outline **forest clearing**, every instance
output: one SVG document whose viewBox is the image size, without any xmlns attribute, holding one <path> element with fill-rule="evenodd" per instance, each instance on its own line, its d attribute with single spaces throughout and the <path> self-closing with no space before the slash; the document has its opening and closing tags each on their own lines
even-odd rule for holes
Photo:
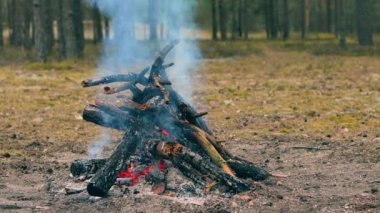
<svg viewBox="0 0 380 213">
<path fill-rule="evenodd" d="M 215 133 L 229 141 L 226 146 L 235 154 L 257 163 L 270 171 L 288 175 L 284 180 L 272 180 L 260 183 L 260 189 L 250 194 L 249 202 L 237 195 L 230 199 L 204 197 L 204 205 L 185 204 L 157 195 L 133 196 L 126 199 L 116 196 L 94 203 L 86 200 L 87 195 L 67 197 L 61 190 L 69 177 L 68 169 L 72 160 L 86 158 L 88 145 L 100 135 L 101 128 L 81 121 L 81 112 L 85 102 L 93 97 L 96 91 L 80 88 L 80 81 L 91 75 L 95 65 L 83 62 L 48 64 L 35 64 L 13 65 L 1 68 L 1 100 L 1 114 L 3 118 L 1 140 L 2 167 L 1 186 L 1 208 L 8 210 L 26 211 L 32 209 L 46 208 L 52 211 L 78 210 L 82 212 L 96 210 L 129 210 L 132 203 L 143 211 L 159 206 L 164 211 L 233 211 L 237 209 L 248 212 L 253 208 L 258 211 L 275 211 L 295 209 L 302 211 L 332 211 L 342 209 L 353 211 L 375 210 L 378 206 L 379 169 L 379 96 L 380 74 L 377 69 L 380 65 L 378 58 L 365 56 L 315 55 L 309 53 L 275 48 L 262 44 L 258 53 L 241 57 L 206 59 L 201 62 L 201 69 L 195 74 L 197 89 L 193 98 L 198 108 L 209 112 L 207 119 Z M 120 133 L 113 131 L 113 142 L 105 149 L 111 152 Z"/>
<path fill-rule="evenodd" d="M 0 0 L 0 212 L 380 212 L 380 54 L 380 1 L 369 0 L 78 0 Z"/>
</svg>

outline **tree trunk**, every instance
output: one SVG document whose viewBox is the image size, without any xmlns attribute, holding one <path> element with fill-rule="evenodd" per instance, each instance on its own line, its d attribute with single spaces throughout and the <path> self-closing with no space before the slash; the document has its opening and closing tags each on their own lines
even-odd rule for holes
<svg viewBox="0 0 380 213">
<path fill-rule="evenodd" d="M 301 38 L 304 39 L 305 39 L 309 29 L 310 23 L 310 1 L 308 0 L 301 0 L 301 8 L 300 6 L 301 12 Z"/>
<path fill-rule="evenodd" d="M 333 32 L 333 29 L 332 8 L 333 10 L 332 5 L 332 0 L 327 0 L 327 23 L 326 21 L 327 25 L 327 30 L 329 33 Z"/>
<path fill-rule="evenodd" d="M 311 4 L 310 0 L 305 0 L 305 33 L 308 34 L 310 29 L 310 12 Z"/>
<path fill-rule="evenodd" d="M 73 16 L 74 28 L 76 44 L 76 53 L 77 57 L 82 57 L 85 43 L 84 32 L 83 18 L 82 1 L 80 0 L 72 0 Z"/>
<path fill-rule="evenodd" d="M 337 0 L 338 15 L 339 31 L 339 47 L 343 49 L 346 48 L 346 20 L 344 7 L 343 0 Z"/>
<path fill-rule="evenodd" d="M 226 20 L 227 16 L 226 18 L 225 2 L 226 4 L 225 0 L 219 0 L 219 21 L 221 36 L 221 40 L 226 40 L 227 38 Z"/>
<path fill-rule="evenodd" d="M 104 21 L 105 31 L 105 37 L 108 39 L 110 35 L 110 31 L 109 18 L 108 17 L 104 17 Z"/>
<path fill-rule="evenodd" d="M 62 28 L 63 36 L 59 36 L 64 39 L 64 53 L 65 57 L 70 59 L 74 58 L 78 58 L 82 56 L 83 52 L 84 42 L 83 27 L 81 5 L 81 1 L 71 0 L 62 1 Z"/>
<path fill-rule="evenodd" d="M 92 10 L 93 20 L 93 43 L 96 44 L 102 41 L 103 39 L 102 27 L 101 18 L 101 14 L 99 9 L 96 3 L 93 6 L 93 12 Z"/>
<path fill-rule="evenodd" d="M 53 21 L 52 4 L 52 0 L 45 0 L 44 3 L 47 6 L 44 6 L 45 12 L 44 10 L 45 15 L 44 19 L 46 30 L 46 35 L 48 52 L 49 54 L 52 50 L 54 43 L 54 36 Z"/>
<path fill-rule="evenodd" d="M 250 20 L 251 22 L 255 22 L 252 20 L 251 19 L 253 18 L 253 14 L 251 17 L 250 12 L 251 5 L 250 2 L 252 1 L 247 0 L 243 0 L 243 16 L 242 25 L 244 40 L 248 40 L 249 38 L 250 25 L 249 27 Z"/>
<path fill-rule="evenodd" d="M 334 0 L 334 11 L 335 9 L 334 22 L 335 22 L 334 29 L 336 38 L 338 38 L 339 34 L 339 6 L 338 8 L 339 4 L 338 1 L 340 0 Z"/>
<path fill-rule="evenodd" d="M 157 27 L 158 25 L 157 14 L 158 10 L 157 6 L 158 6 L 157 0 L 149 0 L 148 9 L 149 9 L 148 13 L 149 17 L 149 39 L 152 41 L 156 41 L 158 37 Z"/>
<path fill-rule="evenodd" d="M 243 38 L 243 24 L 244 26 L 243 22 L 244 12 L 243 3 L 244 5 L 244 0 L 239 0 L 238 5 L 239 3 L 238 8 L 238 23 L 237 30 L 238 36 L 239 38 Z"/>
<path fill-rule="evenodd" d="M 74 13 L 71 0 L 67 0 L 62 2 L 63 22 L 63 28 L 65 43 L 65 51 L 66 58 L 76 58 L 79 56 L 77 50 L 77 45 L 75 28 L 74 23 Z"/>
<path fill-rule="evenodd" d="M 18 47 L 22 46 L 23 42 L 23 36 L 22 38 L 23 30 L 23 22 L 22 7 L 19 6 L 22 5 L 22 0 L 12 0 L 8 3 L 10 3 L 9 7 L 10 25 L 11 34 L 10 35 L 10 44 L 13 46 Z"/>
<path fill-rule="evenodd" d="M 326 4 L 325 0 L 319 0 L 318 5 L 318 31 L 321 32 L 327 32 L 326 26 L 325 13 Z"/>
<path fill-rule="evenodd" d="M 57 21 L 58 31 L 59 49 L 59 55 L 61 59 L 67 58 L 66 57 L 66 45 L 64 29 L 64 20 L 63 5 L 62 1 L 58 1 L 57 4 Z"/>
<path fill-rule="evenodd" d="M 218 28 L 217 24 L 218 26 L 217 19 L 217 4 L 216 0 L 212 0 L 211 2 L 212 12 L 212 40 L 216 41 L 217 39 L 218 41 Z"/>
<path fill-rule="evenodd" d="M 374 42 L 373 43 L 372 32 L 372 26 L 371 26 L 373 21 L 371 12 L 372 6 L 373 8 L 372 0 L 356 0 L 356 4 L 357 22 L 357 33 L 358 37 L 359 45 L 368 46 L 373 46 Z"/>
<path fill-rule="evenodd" d="M 42 0 L 33 0 L 33 18 L 35 30 L 35 50 L 38 60 L 44 63 L 47 61 L 48 49 L 48 40 L 47 29 L 45 20 L 46 16 L 46 1 Z"/>
<path fill-rule="evenodd" d="M 283 0 L 283 19 L 284 17 L 283 24 L 283 40 L 287 40 L 289 37 L 289 17 L 288 4 L 288 0 Z"/>
<path fill-rule="evenodd" d="M 301 39 L 305 39 L 306 34 L 305 21 L 305 0 L 300 0 L 300 9 L 301 13 L 300 20 L 301 38 Z"/>
<path fill-rule="evenodd" d="M 237 17 L 236 19 L 237 13 L 237 6 L 235 2 L 236 1 L 232 1 L 230 6 L 231 12 L 231 40 L 235 40 L 236 39 L 237 29 Z"/>
<path fill-rule="evenodd" d="M 278 34 L 277 17 L 277 1 L 275 0 L 266 0 L 265 3 L 265 21 L 267 34 L 267 38 L 270 39 L 277 39 Z"/>
<path fill-rule="evenodd" d="M 23 9 L 24 11 L 23 16 L 24 14 L 23 32 L 23 47 L 26 49 L 30 49 L 32 46 L 31 36 L 30 29 L 33 17 L 32 18 L 33 6 L 33 1 L 27 0 L 26 1 L 24 0 Z"/>
</svg>

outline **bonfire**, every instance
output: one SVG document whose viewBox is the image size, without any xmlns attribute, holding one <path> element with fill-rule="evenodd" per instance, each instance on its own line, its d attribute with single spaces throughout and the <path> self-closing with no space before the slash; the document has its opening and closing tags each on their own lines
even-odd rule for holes
<svg viewBox="0 0 380 213">
<path fill-rule="evenodd" d="M 201 188 L 206 192 L 216 189 L 226 192 L 239 193 L 254 190 L 254 184 L 250 183 L 249 178 L 256 181 L 265 179 L 271 176 L 268 172 L 252 163 L 231 154 L 216 137 L 208 126 L 203 118 L 207 113 L 198 111 L 174 90 L 165 70 L 175 64 L 164 64 L 165 57 L 174 48 L 178 41 L 173 41 L 158 53 L 152 65 L 138 73 L 131 73 L 107 76 L 97 79 L 90 79 L 82 82 L 82 87 L 89 87 L 103 85 L 105 94 L 114 94 L 116 98 L 112 99 L 96 99 L 94 104 L 86 106 L 83 112 L 83 119 L 102 126 L 123 131 L 124 135 L 116 149 L 108 159 L 75 160 L 71 166 L 71 175 L 76 176 L 83 176 L 90 177 L 87 187 L 88 193 L 93 196 L 105 197 L 113 185 L 117 184 L 134 185 L 141 177 L 149 175 L 152 184 L 157 185 L 164 191 L 166 182 L 166 169 L 171 166 L 180 170 L 182 174 L 194 182 L 195 186 Z M 116 82 L 123 83 L 123 85 L 113 87 L 107 85 Z M 130 96 L 122 95 L 121 92 L 130 90 Z"/>
</svg>

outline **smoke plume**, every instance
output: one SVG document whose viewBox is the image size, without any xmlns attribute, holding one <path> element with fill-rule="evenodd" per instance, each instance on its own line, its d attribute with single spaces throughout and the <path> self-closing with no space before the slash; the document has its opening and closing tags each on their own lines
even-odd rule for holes
<svg viewBox="0 0 380 213">
<path fill-rule="evenodd" d="M 196 11 L 196 0 L 88 0 L 88 3 L 92 6 L 96 5 L 103 15 L 107 16 L 111 21 L 111 32 L 109 37 L 104 39 L 103 44 L 103 49 L 97 70 L 97 75 L 108 75 L 135 71 L 151 63 L 155 52 L 172 40 L 176 39 L 180 40 L 180 44 L 169 54 L 166 61 L 175 63 L 175 65 L 167 70 L 169 77 L 173 84 L 173 87 L 183 96 L 188 99 L 192 96 L 192 73 L 198 64 L 198 60 L 201 56 L 196 41 L 189 37 L 189 32 L 192 32 L 196 27 L 193 21 L 194 15 Z M 88 152 L 96 156 L 102 149 L 106 142 L 97 142 L 97 146 L 91 145 Z M 149 24 L 153 22 L 156 24 L 157 35 L 157 39 L 150 39 Z M 105 133 L 103 133 L 98 141 L 109 141 Z"/>
</svg>

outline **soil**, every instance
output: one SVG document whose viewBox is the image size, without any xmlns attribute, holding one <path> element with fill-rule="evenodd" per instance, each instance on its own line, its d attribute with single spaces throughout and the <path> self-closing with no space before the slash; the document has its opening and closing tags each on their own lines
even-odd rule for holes
<svg viewBox="0 0 380 213">
<path fill-rule="evenodd" d="M 89 197 L 86 192 L 67 195 L 64 187 L 73 182 L 69 172 L 70 163 L 75 159 L 87 158 L 87 147 L 106 130 L 80 120 L 81 110 L 87 101 L 92 99 L 97 90 L 80 88 L 80 80 L 92 75 L 92 66 L 74 65 L 73 70 L 31 70 L 24 66 L 3 67 L 0 76 L 1 119 L 0 130 L 0 212 L 273 212 L 380 212 L 380 144 L 378 118 L 379 103 L 371 99 L 380 97 L 376 85 L 380 80 L 373 79 L 366 87 L 361 83 L 366 79 L 355 78 L 353 74 L 379 75 L 372 67 L 379 67 L 376 61 L 368 58 L 366 70 L 348 72 L 351 78 L 358 81 L 349 87 L 341 88 L 338 80 L 331 80 L 334 88 L 318 85 L 318 78 L 303 82 L 304 86 L 298 91 L 287 86 L 293 83 L 279 85 L 276 79 L 283 79 L 288 74 L 275 71 L 302 58 L 302 63 L 310 63 L 312 67 L 304 67 L 310 72 L 319 72 L 317 65 L 323 59 L 304 54 L 287 56 L 289 61 L 271 62 L 271 58 L 281 58 L 286 53 L 270 52 L 260 58 L 254 56 L 227 60 L 205 61 L 202 70 L 194 76 L 204 85 L 196 90 L 193 102 L 198 103 L 198 107 L 209 111 L 208 121 L 216 134 L 226 140 L 225 144 L 234 154 L 251 161 L 269 170 L 272 174 L 287 175 L 286 179 L 274 177 L 262 182 L 250 181 L 258 190 L 238 195 L 223 195 L 213 192 L 200 196 L 178 196 L 168 193 L 157 195 L 151 192 L 149 186 L 144 190 L 131 188 L 126 194 L 116 188 L 110 192 L 110 196 L 106 198 Z M 353 113 L 334 108 L 334 102 L 316 107 L 316 103 L 302 96 L 309 85 L 318 87 L 321 93 L 328 92 L 326 99 L 333 96 L 340 100 L 365 103 L 372 103 L 374 109 L 368 109 L 371 104 L 352 106 Z M 358 120 L 358 126 L 350 125 L 348 121 L 324 119 L 334 114 L 345 113 L 355 118 L 359 115 L 365 118 L 364 125 Z M 112 151 L 122 134 L 108 129 L 111 143 L 105 147 L 104 157 Z M 280 103 L 287 102 L 295 107 L 296 100 L 309 102 L 297 105 L 298 109 L 290 112 Z M 301 77 L 310 78 L 299 73 L 284 80 L 295 79 L 302 82 Z M 356 95 L 356 85 L 360 85 L 361 90 L 372 95 Z M 350 64 L 356 58 L 348 58 L 352 61 L 343 65 L 355 69 Z M 341 61 L 348 61 L 347 58 L 337 58 L 337 67 Z M 236 74 L 231 78 L 229 70 L 236 70 Z M 285 96 L 298 92 L 293 99 Z M 341 90 L 351 94 L 343 97 Z M 261 95 L 272 93 L 270 98 Z M 248 87 L 257 92 L 247 92 Z M 313 94 L 306 90 L 312 99 Z M 273 94 L 273 87 L 277 92 Z"/>
</svg>

